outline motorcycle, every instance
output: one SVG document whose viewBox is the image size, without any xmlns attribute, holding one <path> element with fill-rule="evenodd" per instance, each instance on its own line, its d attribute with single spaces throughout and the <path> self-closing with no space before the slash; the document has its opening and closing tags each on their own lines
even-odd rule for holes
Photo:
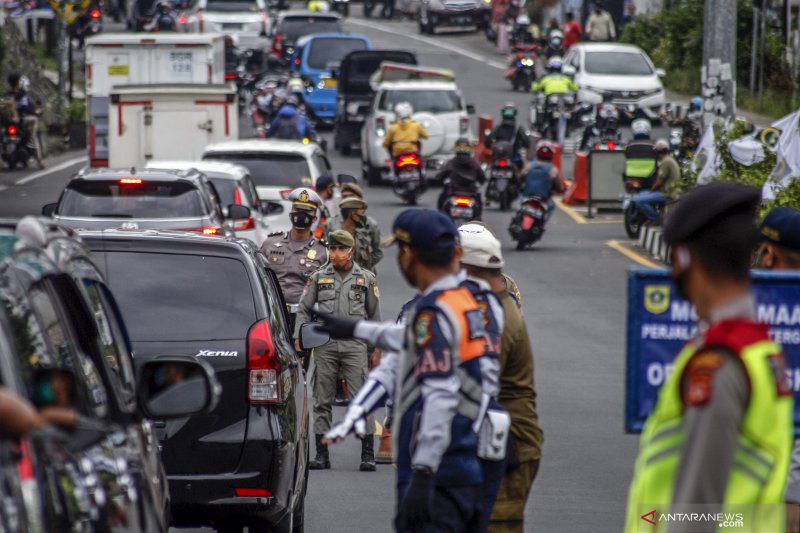
<svg viewBox="0 0 800 533">
<path fill-rule="evenodd" d="M 625 176 L 624 179 L 625 188 L 626 192 L 623 196 L 622 206 L 624 214 L 624 227 L 629 238 L 634 239 L 638 238 L 640 233 L 641 228 L 647 218 L 636 205 L 635 200 L 640 192 L 647 191 L 652 184 L 652 179 L 633 178 Z M 657 209 L 659 213 L 659 219 L 663 214 L 663 209 L 660 205 Z"/>
<path fill-rule="evenodd" d="M 570 93 L 557 93 L 546 96 L 539 95 L 539 97 L 531 108 L 531 123 L 536 124 L 539 131 L 543 136 L 557 142 L 562 146 L 568 134 L 570 124 L 572 120 L 572 114 L 575 103 L 575 96 Z"/>
<path fill-rule="evenodd" d="M 619 109 L 614 104 L 606 103 L 602 103 L 597 107 L 597 111 L 594 115 L 594 119 L 588 125 L 581 142 L 580 150 L 584 151 L 592 148 L 599 149 L 614 150 L 620 148 L 621 138 L 621 133 L 619 129 L 620 117 Z"/>
<path fill-rule="evenodd" d="M 669 140 L 670 152 L 676 161 L 680 161 L 682 151 L 683 139 L 683 129 L 675 127 L 676 128 L 670 128 L 669 133 Z"/>
<path fill-rule="evenodd" d="M 13 170 L 19 166 L 26 168 L 30 159 L 35 156 L 35 150 L 26 139 L 21 126 L 19 123 L 8 123 L 2 130 L 0 149 L 0 156 L 7 165 L 9 170 Z"/>
<path fill-rule="evenodd" d="M 473 195 L 460 193 L 456 192 L 448 196 L 445 201 L 443 206 L 443 210 L 454 222 L 457 226 L 461 224 L 469 222 L 473 220 L 479 219 L 478 204 L 477 198 Z"/>
<path fill-rule="evenodd" d="M 177 23 L 178 13 L 173 5 L 166 1 L 157 2 L 151 21 L 144 26 L 144 30 L 150 32 L 173 32 L 177 31 Z"/>
<path fill-rule="evenodd" d="M 394 177 L 393 184 L 393 192 L 405 202 L 409 205 L 416 205 L 418 198 L 426 189 L 422 172 L 422 160 L 419 154 L 415 153 L 401 154 L 393 160 L 393 166 Z"/>
<path fill-rule="evenodd" d="M 515 173 L 514 166 L 510 157 L 502 156 L 497 158 L 493 161 L 486 190 L 486 198 L 487 204 L 490 202 L 498 202 L 500 210 L 504 211 L 508 210 L 513 200 L 519 193 L 519 187 Z"/>
<path fill-rule="evenodd" d="M 545 230 L 548 208 L 547 201 L 537 196 L 529 196 L 521 200 L 520 206 L 509 227 L 509 232 L 513 240 L 516 241 L 516 250 L 522 250 L 540 240 Z"/>
<path fill-rule="evenodd" d="M 102 4 L 93 4 L 91 8 L 87 10 L 75 19 L 75 21 L 68 26 L 68 33 L 71 38 L 78 41 L 81 49 L 86 38 L 101 32 L 103 28 L 102 11 Z"/>
<path fill-rule="evenodd" d="M 522 89 L 524 92 L 528 92 L 536 78 L 535 67 L 535 55 L 536 45 L 523 45 L 519 44 L 514 46 L 514 51 L 509 68 L 505 72 L 505 78 L 511 82 L 512 88 L 515 91 Z"/>
<path fill-rule="evenodd" d="M 552 57 L 563 57 L 566 51 L 563 45 L 563 32 L 560 30 L 553 30 L 548 38 L 544 52 L 545 56 L 549 59 Z"/>
</svg>

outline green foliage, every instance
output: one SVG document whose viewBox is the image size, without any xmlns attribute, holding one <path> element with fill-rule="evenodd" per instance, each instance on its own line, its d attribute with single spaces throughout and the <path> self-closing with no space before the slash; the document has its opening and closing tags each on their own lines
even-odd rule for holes
<svg viewBox="0 0 800 533">
<path fill-rule="evenodd" d="M 81 122 L 86 120 L 86 108 L 85 101 L 81 99 L 74 99 L 70 101 L 67 111 L 67 119 L 69 123 Z"/>
</svg>

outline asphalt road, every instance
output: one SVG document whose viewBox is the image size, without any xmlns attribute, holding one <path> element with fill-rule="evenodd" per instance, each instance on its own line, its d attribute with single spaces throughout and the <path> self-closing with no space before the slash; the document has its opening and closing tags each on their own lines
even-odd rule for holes
<svg viewBox="0 0 800 533">
<path fill-rule="evenodd" d="M 543 240 L 530 251 L 516 252 L 506 230 L 512 214 L 485 209 L 485 220 L 493 227 L 503 243 L 508 272 L 520 285 L 535 356 L 540 418 L 546 438 L 542 465 L 526 510 L 527 530 L 545 532 L 613 532 L 622 529 L 627 491 L 638 442 L 637 437 L 623 434 L 625 308 L 626 268 L 633 263 L 608 246 L 606 241 L 625 239 L 624 230 L 616 217 L 578 222 L 561 209 L 552 217 Z M 506 101 L 513 101 L 524 111 L 529 97 L 511 92 L 509 84 L 502 78 L 503 58 L 490 49 L 481 33 L 419 37 L 415 23 L 349 20 L 350 30 L 368 34 L 376 48 L 404 48 L 417 52 L 421 64 L 454 69 L 467 101 L 478 106 L 478 112 L 495 115 Z M 358 473 L 358 444 L 352 440 L 332 449 L 333 470 L 311 473 L 306 508 L 307 531 L 336 533 L 358 531 L 389 532 L 394 511 L 394 468 L 381 465 L 376 473 Z M 68 177 L 81 166 L 80 154 L 72 153 L 50 162 L 50 168 L 40 173 L 0 173 L 0 217 L 39 213 L 42 205 L 56 200 Z M 402 305 L 412 294 L 395 265 L 394 250 L 389 250 L 378 268 L 384 318 L 395 316 Z M 370 215 L 377 219 L 384 234 L 389 232 L 392 220 L 403 208 L 388 188 L 367 188 Z M 330 153 L 335 171 L 360 175 L 358 157 L 345 158 Z M 433 208 L 438 190 L 430 190 L 422 199 L 420 205 Z M 341 417 L 344 409 L 336 408 L 335 415 Z"/>
</svg>

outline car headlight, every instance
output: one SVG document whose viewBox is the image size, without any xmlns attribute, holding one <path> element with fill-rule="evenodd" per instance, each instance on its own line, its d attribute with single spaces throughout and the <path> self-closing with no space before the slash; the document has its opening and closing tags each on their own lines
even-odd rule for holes
<svg viewBox="0 0 800 533">
<path fill-rule="evenodd" d="M 348 116 L 349 115 L 354 116 L 358 116 L 359 114 L 359 109 L 361 106 L 358 102 L 353 102 L 348 104 L 346 108 Z"/>
<path fill-rule="evenodd" d="M 643 91 L 643 95 L 647 96 L 654 95 L 661 93 L 663 89 L 659 87 L 657 88 L 651 89 Z"/>
</svg>

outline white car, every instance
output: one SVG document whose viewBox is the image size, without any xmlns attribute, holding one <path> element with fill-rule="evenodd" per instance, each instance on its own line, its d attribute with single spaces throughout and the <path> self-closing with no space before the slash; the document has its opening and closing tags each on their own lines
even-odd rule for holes
<svg viewBox="0 0 800 533">
<path fill-rule="evenodd" d="M 215 160 L 238 164 L 248 168 L 260 199 L 282 206 L 281 210 L 276 209 L 267 215 L 267 223 L 271 232 L 286 231 L 291 229 L 289 214 L 292 204 L 286 199 L 290 191 L 299 187 L 313 187 L 320 175 L 332 175 L 330 163 L 318 144 L 287 140 L 242 140 L 225 142 L 209 145 L 204 152 L 202 160 Z"/>
<path fill-rule="evenodd" d="M 179 31 L 206 33 L 219 33 L 232 36 L 237 41 L 237 46 L 243 49 L 266 50 L 268 43 L 267 32 L 269 21 L 266 0 L 198 0 L 188 14 L 179 18 Z"/>
<path fill-rule="evenodd" d="M 666 73 L 661 69 L 657 69 L 644 51 L 634 45 L 611 43 L 581 43 L 572 46 L 564 59 L 564 72 L 573 75 L 576 83 L 580 88 L 578 95 L 578 101 L 594 104 L 602 103 L 604 95 L 611 95 L 613 103 L 620 105 L 632 105 L 641 110 L 651 119 L 657 118 L 665 103 L 665 94 L 661 79 Z"/>
<path fill-rule="evenodd" d="M 259 246 L 268 235 L 268 216 L 271 212 L 282 211 L 282 206 L 274 202 L 260 201 L 256 188 L 247 168 L 237 164 L 215 161 L 151 161 L 146 164 L 146 168 L 153 169 L 185 170 L 194 169 L 206 175 L 214 186 L 221 201 L 223 214 L 227 219 L 227 206 L 234 204 L 243 205 L 249 208 L 252 215 L 247 219 L 232 221 L 231 226 L 237 237 L 250 239 Z"/>
<path fill-rule="evenodd" d="M 413 119 L 421 123 L 431 138 L 421 141 L 421 154 L 425 162 L 426 169 L 433 171 L 440 169 L 446 162 L 454 156 L 454 144 L 459 137 L 472 138 L 469 115 L 475 111 L 472 107 L 465 104 L 462 94 L 454 81 L 422 80 L 418 81 L 404 80 L 402 81 L 385 81 L 379 85 L 362 129 L 361 142 L 362 171 L 364 180 L 371 184 L 377 184 L 388 177 L 391 169 L 390 153 L 383 147 L 384 135 L 395 118 L 394 109 L 395 105 L 401 102 L 409 102 L 414 110 Z"/>
</svg>

